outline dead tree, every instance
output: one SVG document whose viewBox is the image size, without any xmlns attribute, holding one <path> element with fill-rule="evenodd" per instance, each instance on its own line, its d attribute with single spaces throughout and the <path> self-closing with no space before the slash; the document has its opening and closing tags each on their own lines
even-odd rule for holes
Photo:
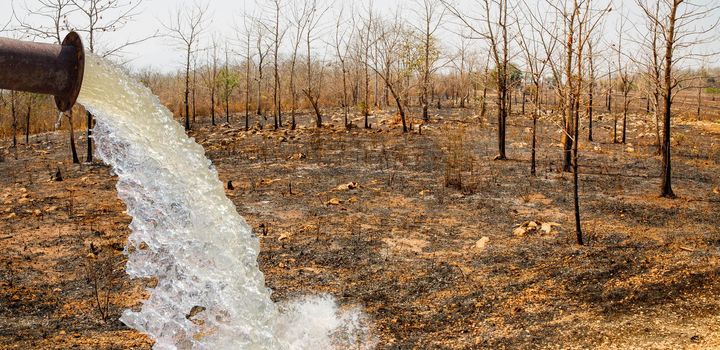
<svg viewBox="0 0 720 350">
<path fill-rule="evenodd" d="M 364 74 L 364 84 L 362 109 L 362 113 L 364 117 L 364 128 L 367 129 L 371 128 L 369 121 L 369 105 L 370 83 L 369 70 L 370 72 L 370 52 L 372 44 L 371 37 L 374 27 L 375 18 L 373 10 L 374 2 L 371 0 L 368 5 L 366 11 L 366 16 L 363 20 L 362 34 L 360 35 L 361 41 L 361 50 L 362 54 L 359 62 L 364 68 L 363 72 Z"/>
<path fill-rule="evenodd" d="M 324 15 L 331 7 L 318 8 L 317 0 L 309 0 L 310 2 L 307 18 L 307 26 L 305 31 L 306 59 L 306 70 L 307 76 L 306 87 L 303 91 L 309 103 L 312 107 L 315 113 L 316 119 L 316 128 L 322 128 L 322 114 L 320 110 L 319 103 L 321 94 L 322 78 L 324 71 L 324 65 L 321 65 L 319 72 L 313 72 L 312 55 L 312 44 L 318 38 L 312 33 L 318 29 Z"/>
<path fill-rule="evenodd" d="M 720 5 L 714 3 L 708 4 L 698 4 L 681 0 L 654 1 L 650 0 L 636 0 L 651 28 L 657 24 L 657 32 L 660 38 L 659 44 L 665 48 L 664 60 L 661 64 L 663 72 L 662 77 L 659 81 L 659 89 L 662 97 L 663 113 L 662 152 L 662 169 L 660 195 L 667 198 L 676 198 L 672 186 L 671 125 L 673 101 L 682 82 L 689 77 L 684 77 L 678 66 L 685 60 L 706 56 L 692 49 L 715 39 L 714 31 L 718 28 L 720 21 L 716 15 Z M 710 22 L 702 21 L 707 18 L 717 18 Z"/>
<path fill-rule="evenodd" d="M 251 74 L 251 66 L 253 59 L 251 42 L 253 29 L 252 30 L 251 20 L 248 16 L 244 16 L 244 29 L 242 41 L 244 45 L 245 56 L 243 57 L 245 61 L 245 115 L 244 117 L 245 121 L 244 131 L 249 131 L 250 105 L 250 100 Z"/>
<path fill-rule="evenodd" d="M 529 72 L 532 85 L 532 96 L 531 100 L 534 106 L 532 116 L 531 169 L 531 176 L 536 176 L 537 121 L 542 112 L 541 101 L 541 84 L 549 61 L 551 60 L 554 53 L 556 42 L 552 41 L 549 46 L 545 47 L 541 44 L 539 37 L 544 34 L 541 27 L 549 22 L 547 18 L 539 19 L 528 14 L 533 13 L 533 9 L 528 7 L 526 3 L 522 11 L 524 18 L 524 23 L 519 20 L 516 21 L 519 33 L 523 33 L 523 35 L 517 35 L 518 43 L 524 54 L 527 68 Z"/>
<path fill-rule="evenodd" d="M 213 38 L 212 43 L 207 53 L 207 65 L 203 75 L 203 82 L 209 93 L 210 97 L 210 105 L 211 123 L 214 127 L 216 124 L 216 98 L 219 81 L 218 60 L 217 43 L 217 39 Z"/>
<path fill-rule="evenodd" d="M 630 94 L 633 89 L 635 81 L 635 75 L 630 72 L 628 66 L 627 59 L 623 59 L 629 57 L 631 62 L 633 59 L 630 53 L 623 51 L 623 37 L 625 29 L 625 15 L 621 14 L 618 33 L 618 43 L 615 47 L 617 54 L 617 63 L 618 81 L 623 100 L 622 107 L 622 133 L 620 143 L 625 144 L 627 139 L 627 123 L 628 111 L 631 101 Z M 617 117 L 615 114 L 614 119 L 614 126 L 613 143 L 617 143 Z"/>
<path fill-rule="evenodd" d="M 307 17 L 309 13 L 308 2 L 294 2 L 295 5 L 302 4 L 302 7 L 293 6 L 292 17 L 293 35 L 291 41 L 291 46 L 292 48 L 290 62 L 290 75 L 289 79 L 291 102 L 291 129 L 295 130 L 297 126 L 296 118 L 297 108 L 297 99 L 298 95 L 297 88 L 297 71 L 298 51 L 303 40 L 304 34 L 308 24 Z"/>
<path fill-rule="evenodd" d="M 231 69 L 230 62 L 229 48 L 226 42 L 225 51 L 225 58 L 222 69 L 221 69 L 218 77 L 221 90 L 220 92 L 223 103 L 224 101 L 226 123 L 230 125 L 230 99 L 234 91 L 239 86 L 239 76 Z"/>
<path fill-rule="evenodd" d="M 442 0 L 446 8 L 475 34 L 487 41 L 491 57 L 495 65 L 495 74 L 498 128 L 498 154 L 494 159 L 499 160 L 506 160 L 506 130 L 510 82 L 509 71 L 509 62 L 510 58 L 509 45 L 508 0 L 476 0 L 475 4 L 484 12 L 478 16 L 481 24 L 473 23 L 474 18 L 468 15 L 465 9 L 460 9 L 448 1 Z"/>
<path fill-rule="evenodd" d="M 417 62 L 420 62 L 421 54 L 413 43 L 417 41 L 418 36 L 415 32 L 405 29 L 406 25 L 400 18 L 399 11 L 393 20 L 387 21 L 377 20 L 376 25 L 377 30 L 373 42 L 377 43 L 379 50 L 373 52 L 370 60 L 367 64 L 384 83 L 395 102 L 401 120 L 403 133 L 409 132 L 405 106 L 408 92 L 411 87 L 407 82 L 413 71 L 417 70 Z"/>
<path fill-rule="evenodd" d="M 161 23 L 166 30 L 169 37 L 177 42 L 185 50 L 185 87 L 184 92 L 185 130 L 191 130 L 190 119 L 190 78 L 191 60 L 193 56 L 199 49 L 198 44 L 199 38 L 203 30 L 205 15 L 207 11 L 207 6 L 203 7 L 196 3 L 189 10 L 178 8 L 173 17 L 172 15 L 167 23 Z"/>
<path fill-rule="evenodd" d="M 256 21 L 257 25 L 255 27 L 256 30 L 255 47 L 258 59 L 256 80 L 257 86 L 257 106 L 256 115 L 259 117 L 263 116 L 262 93 L 264 74 L 264 68 L 265 60 L 270 51 L 271 44 L 266 41 L 264 30 L 260 24 Z"/>
<path fill-rule="evenodd" d="M 272 40 L 273 70 L 273 115 L 274 129 L 276 130 L 282 127 L 282 102 L 281 95 L 282 97 L 281 80 L 279 70 L 279 59 L 281 43 L 285 33 L 285 30 L 281 30 L 280 14 L 283 6 L 281 0 L 272 0 L 272 25 L 267 25 L 264 20 L 260 23 L 265 27 L 266 31 L 272 35 Z"/>
<path fill-rule="evenodd" d="M 543 34 L 540 38 L 546 48 L 555 43 L 563 49 L 558 51 L 560 56 L 550 60 L 549 65 L 558 88 L 558 96 L 561 100 L 561 106 L 563 110 L 563 159 L 564 171 L 573 172 L 573 194 L 575 221 L 575 231 L 578 244 L 583 245 L 584 241 L 580 212 L 579 179 L 579 129 L 581 109 L 581 99 L 588 83 L 585 65 L 585 55 L 593 34 L 601 24 L 606 15 L 611 9 L 610 4 L 604 6 L 594 7 L 592 0 L 571 0 L 558 3 L 547 0 L 546 5 L 553 9 L 556 16 L 556 23 L 543 25 Z"/>
<path fill-rule="evenodd" d="M 341 106 L 343 110 L 344 118 L 344 124 L 346 128 L 350 126 L 349 120 L 349 105 L 347 87 L 348 64 L 349 46 L 355 33 L 354 30 L 354 21 L 348 26 L 341 30 L 342 24 L 345 20 L 343 14 L 344 8 L 342 8 L 340 12 L 336 17 L 334 41 L 335 54 L 340 66 L 342 77 L 342 95 Z"/>
<path fill-rule="evenodd" d="M 470 95 L 471 89 L 468 77 L 473 75 L 467 72 L 468 62 L 468 57 L 471 55 L 469 47 L 469 41 L 470 39 L 467 34 L 463 32 L 464 26 L 459 33 L 459 40 L 455 57 L 452 61 L 458 72 L 459 78 L 458 84 L 459 94 L 459 108 L 466 108 Z"/>
<path fill-rule="evenodd" d="M 429 92 L 431 76 L 436 69 L 435 64 L 439 56 L 436 41 L 435 34 L 443 21 L 446 9 L 440 6 L 436 0 L 416 0 L 417 12 L 423 25 L 416 27 L 421 36 L 423 56 L 422 57 L 422 80 L 420 102 L 422 106 L 422 115 L 423 121 L 429 121 L 428 111 L 429 101 Z"/>
<path fill-rule="evenodd" d="M 157 37 L 157 33 L 137 39 L 129 40 L 114 46 L 108 46 L 105 40 L 105 47 L 98 47 L 100 42 L 99 37 L 102 33 L 115 32 L 121 30 L 140 13 L 140 7 L 144 2 L 141 0 L 134 1 L 126 0 L 70 0 L 73 5 L 78 9 L 77 13 L 82 14 L 84 24 L 72 26 L 73 30 L 80 33 L 85 33 L 87 39 L 86 41 L 88 50 L 103 57 L 114 56 L 130 46 L 136 45 L 152 38 Z M 92 131 L 94 119 L 90 112 L 86 112 L 87 152 L 86 161 L 90 164 L 93 160 Z"/>
</svg>

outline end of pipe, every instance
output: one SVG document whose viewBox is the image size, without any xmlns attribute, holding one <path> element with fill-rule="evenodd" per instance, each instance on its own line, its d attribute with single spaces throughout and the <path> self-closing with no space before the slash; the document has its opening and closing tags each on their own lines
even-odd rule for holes
<svg viewBox="0 0 720 350">
<path fill-rule="evenodd" d="M 70 32 L 64 39 L 61 46 L 70 46 L 75 49 L 72 66 L 68 67 L 69 72 L 70 86 L 67 92 L 62 96 L 55 96 L 56 107 L 62 112 L 66 112 L 72 109 L 78 98 L 82 85 L 84 75 L 85 59 L 85 53 L 84 46 L 80 37 L 76 32 Z"/>
</svg>

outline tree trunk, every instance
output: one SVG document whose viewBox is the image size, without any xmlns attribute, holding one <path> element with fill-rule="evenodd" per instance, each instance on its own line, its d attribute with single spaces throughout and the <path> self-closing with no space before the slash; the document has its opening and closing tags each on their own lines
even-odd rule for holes
<svg viewBox="0 0 720 350">
<path fill-rule="evenodd" d="M 588 132 L 588 141 L 593 141 L 593 119 L 594 105 L 593 107 L 594 101 L 594 78 L 591 72 L 591 80 L 589 85 L 588 104 L 589 131 Z"/>
<path fill-rule="evenodd" d="M 579 195 L 578 153 L 579 135 L 579 111 L 576 110 L 574 124 L 574 133 L 573 133 L 575 141 L 573 147 L 573 186 L 574 206 L 577 243 L 580 245 L 584 245 L 583 233 L 582 232 L 580 212 Z"/>
<path fill-rule="evenodd" d="M 700 87 L 698 87 L 697 102 L 697 109 L 696 116 L 697 120 L 700 120 L 701 114 L 702 95 L 702 88 Z"/>
<path fill-rule="evenodd" d="M 627 124 L 628 104 L 628 99 L 627 92 L 624 93 L 623 110 L 623 115 L 622 132 L 622 136 L 621 143 L 624 144 L 626 143 L 626 134 Z"/>
<path fill-rule="evenodd" d="M 190 116 L 189 97 L 190 75 L 190 61 L 191 49 L 192 48 L 188 47 L 186 62 L 185 83 L 184 99 L 185 117 L 185 129 L 186 131 L 190 130 Z"/>
<path fill-rule="evenodd" d="M 17 113 L 17 92 L 11 90 L 11 105 L 12 123 L 11 127 L 13 136 L 12 137 L 12 146 L 15 150 L 17 147 L 17 131 L 18 125 L 17 118 L 18 120 Z"/>
<path fill-rule="evenodd" d="M 535 107 L 533 113 L 532 141 L 531 156 L 531 175 L 534 176 L 536 175 L 536 150 L 537 144 L 536 139 L 537 123 L 538 117 L 540 113 L 540 89 L 539 84 L 535 84 L 535 90 L 534 95 Z"/>
<path fill-rule="evenodd" d="M 94 119 L 91 113 L 88 111 L 86 112 L 87 140 L 87 146 L 86 163 L 93 163 L 93 152 L 92 133 L 92 129 L 94 125 Z"/>
<path fill-rule="evenodd" d="M 25 145 L 29 145 L 30 126 L 30 122 L 32 106 L 32 103 L 31 99 L 28 103 L 26 116 L 25 125 Z"/>
<path fill-rule="evenodd" d="M 70 140 L 70 144 L 71 150 L 72 160 L 74 164 L 78 164 L 80 163 L 76 148 L 74 134 L 74 128 L 73 123 L 72 112 L 67 112 L 66 115 L 68 119 L 69 124 Z"/>
<path fill-rule="evenodd" d="M 215 114 L 215 94 L 214 89 L 211 89 L 211 103 L 210 107 L 211 111 L 211 122 L 212 126 L 215 126 L 216 125 Z"/>
<path fill-rule="evenodd" d="M 672 72 L 673 64 L 673 54 L 675 38 L 675 26 L 677 9 L 680 3 L 676 0 L 671 9 L 666 37 L 666 43 L 664 85 L 664 115 L 663 136 L 661 196 L 668 198 L 676 198 L 672 188 L 671 161 L 671 127 L 672 105 L 673 89 L 674 89 Z"/>
<path fill-rule="evenodd" d="M 403 129 L 403 133 L 407 133 L 408 129 L 406 121 L 406 117 L 405 113 L 400 96 L 398 95 L 394 89 L 391 84 L 389 84 L 386 80 L 386 85 L 391 93 L 392 94 L 397 106 L 399 115 L 400 115 Z"/>
</svg>

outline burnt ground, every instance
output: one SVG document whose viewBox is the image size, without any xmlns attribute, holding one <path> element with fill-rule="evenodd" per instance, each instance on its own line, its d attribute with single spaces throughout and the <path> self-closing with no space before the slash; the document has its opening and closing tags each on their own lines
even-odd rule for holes
<svg viewBox="0 0 720 350">
<path fill-rule="evenodd" d="M 660 169 L 649 117 L 631 115 L 627 145 L 612 143 L 610 117 L 597 121 L 594 142 L 581 141 L 581 200 L 583 228 L 589 244 L 579 247 L 575 242 L 571 176 L 560 172 L 558 121 L 540 120 L 537 177 L 529 176 L 529 119 L 514 116 L 508 131 L 508 161 L 495 161 L 495 125 L 467 110 L 438 110 L 430 123 L 403 136 L 394 117 L 375 117 L 373 130 L 343 128 L 338 114 L 322 131 L 304 125 L 297 131 L 243 130 L 239 123 L 212 127 L 204 120 L 192 133 L 216 165 L 222 181 L 234 183 L 227 193 L 261 239 L 260 265 L 278 302 L 307 294 L 330 293 L 344 306 L 359 305 L 372 317 L 380 349 L 436 349 L 613 348 L 706 349 L 720 345 L 720 123 L 676 119 L 674 133 L 674 187 L 679 199 L 658 198 Z M 0 345 L 4 349 L 148 349 L 153 342 L 116 320 L 123 309 L 139 305 L 144 295 L 142 281 L 128 281 L 123 272 L 123 248 L 130 220 L 115 193 L 111 169 L 101 164 L 70 165 L 64 134 L 38 134 L 15 152 L 3 147 L 0 175 Z M 530 221 L 553 230 L 522 230 Z M 64 181 L 50 179 L 59 168 Z"/>
</svg>

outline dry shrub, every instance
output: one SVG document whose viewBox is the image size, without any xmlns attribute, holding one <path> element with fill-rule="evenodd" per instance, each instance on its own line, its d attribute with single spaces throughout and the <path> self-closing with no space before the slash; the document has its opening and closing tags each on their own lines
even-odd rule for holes
<svg viewBox="0 0 720 350">
<path fill-rule="evenodd" d="M 474 179 L 474 166 L 476 158 L 472 151 L 468 140 L 466 127 L 461 125 L 457 127 L 445 127 L 441 132 L 442 137 L 440 142 L 443 150 L 445 163 L 444 182 L 445 187 L 453 188 L 466 193 L 476 193 L 477 185 L 476 179 Z"/>
</svg>

